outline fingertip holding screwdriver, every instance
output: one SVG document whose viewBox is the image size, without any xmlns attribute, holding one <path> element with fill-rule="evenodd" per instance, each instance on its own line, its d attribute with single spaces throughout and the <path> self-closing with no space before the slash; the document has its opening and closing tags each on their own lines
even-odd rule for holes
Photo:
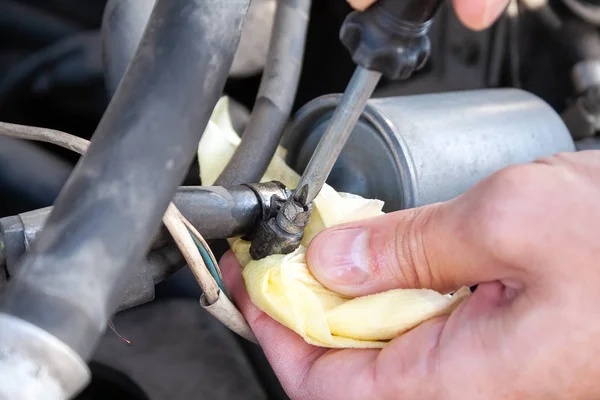
<svg viewBox="0 0 600 400">
<path fill-rule="evenodd" d="M 425 65 L 430 53 L 430 43 L 427 35 L 432 19 L 444 0 L 380 0 L 364 12 L 351 12 L 341 27 L 340 38 L 349 51 L 357 67 L 320 141 L 305 170 L 295 191 L 281 208 L 276 217 L 259 225 L 255 233 L 249 254 L 255 259 L 260 259 L 273 254 L 286 254 L 293 251 L 299 246 L 312 211 L 312 203 L 321 190 L 342 150 L 382 76 L 392 80 L 406 79 Z"/>
</svg>

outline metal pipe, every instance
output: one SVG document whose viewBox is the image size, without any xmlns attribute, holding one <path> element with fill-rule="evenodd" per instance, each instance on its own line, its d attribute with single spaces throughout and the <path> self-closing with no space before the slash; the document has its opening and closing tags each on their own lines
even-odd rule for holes
<svg viewBox="0 0 600 400">
<path fill-rule="evenodd" d="M 230 188 L 216 187 L 180 187 L 174 197 L 173 202 L 187 219 L 195 226 L 205 239 L 220 239 L 234 237 L 249 234 L 262 216 L 261 202 L 253 190 L 246 186 L 235 186 Z M 0 218 L 0 265 L 7 265 L 9 274 L 15 275 L 17 262 L 26 251 L 31 248 L 36 237 L 42 229 L 51 211 L 52 206 L 8 217 Z M 154 250 L 169 242 L 168 234 L 159 235 L 153 246 Z"/>
<path fill-rule="evenodd" d="M 83 358 L 88 358 L 105 328 L 109 316 L 116 310 L 132 266 L 141 263 L 168 204 L 191 162 L 198 142 L 224 86 L 234 55 L 250 0 L 232 0 L 225 2 L 218 0 L 159 0 L 155 6 L 143 39 L 94 135 L 94 140 L 69 179 L 34 246 L 23 258 L 18 272 L 9 286 L 2 303 L 2 311 L 37 326 L 60 340 Z"/>
<path fill-rule="evenodd" d="M 220 186 L 259 182 L 265 172 L 275 152 L 283 134 L 284 127 L 290 115 L 297 90 L 303 58 L 311 4 L 311 0 L 279 0 L 270 44 L 267 63 L 264 70 L 258 94 L 250 120 L 242 136 L 242 140 L 228 164 L 215 183 Z"/>
</svg>

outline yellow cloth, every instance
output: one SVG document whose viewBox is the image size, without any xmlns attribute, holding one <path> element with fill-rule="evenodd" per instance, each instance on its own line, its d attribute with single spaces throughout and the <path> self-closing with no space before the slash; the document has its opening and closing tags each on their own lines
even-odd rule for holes
<svg viewBox="0 0 600 400">
<path fill-rule="evenodd" d="M 329 186 L 325 186 L 314 202 L 314 211 L 309 224 L 305 230 L 303 245 L 290 255 L 274 255 L 258 261 L 252 260 L 249 254 L 250 244 L 240 239 L 231 239 L 230 244 L 240 263 L 244 266 L 243 275 L 248 293 L 253 303 L 274 319 L 293 330 L 313 345 L 335 348 L 381 348 L 391 339 L 433 317 L 448 314 L 470 294 L 469 288 L 463 288 L 452 296 L 425 289 L 398 289 L 359 298 L 348 298 L 328 290 L 313 277 L 306 264 L 305 256 L 306 248 L 315 235 L 329 227 L 383 214 L 381 201 L 365 199 L 355 195 L 339 193 Z M 240 141 L 232 126 L 228 112 L 227 98 L 222 98 L 216 107 L 208 127 L 200 143 L 199 154 L 202 183 L 211 186 L 225 166 Z M 279 180 L 292 189 L 297 185 L 299 177 L 284 161 L 284 150 L 279 149 L 262 181 Z"/>
</svg>

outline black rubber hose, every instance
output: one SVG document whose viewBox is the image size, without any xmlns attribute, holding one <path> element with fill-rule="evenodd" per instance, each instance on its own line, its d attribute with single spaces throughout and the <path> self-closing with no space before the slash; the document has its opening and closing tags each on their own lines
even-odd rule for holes
<svg viewBox="0 0 600 400">
<path fill-rule="evenodd" d="M 2 197 L 0 207 L 0 215 L 8 215 L 43 207 L 53 204 L 61 189 L 67 180 L 72 170 L 72 165 L 48 151 L 34 144 L 0 136 L 0 191 Z"/>
<path fill-rule="evenodd" d="M 6 107 L 12 102 L 19 99 L 19 95 L 23 96 L 23 92 L 28 93 L 35 78 L 43 73 L 53 72 L 59 65 L 79 59 L 83 60 L 78 63 L 87 67 L 86 62 L 89 57 L 90 50 L 95 50 L 95 45 L 99 38 L 97 32 L 80 32 L 70 37 L 68 37 L 26 57 L 13 66 L 5 73 L 0 81 L 0 107 Z M 87 75 L 88 70 L 82 72 Z"/>
<path fill-rule="evenodd" d="M 90 356 L 112 313 L 116 310 L 132 267 L 140 263 L 148 250 L 169 202 L 191 163 L 199 141 L 223 89 L 239 39 L 250 0 L 158 0 L 136 54 L 95 133 L 89 151 L 83 156 L 57 200 L 44 228 L 37 237 L 32 249 L 23 258 L 18 272 L 3 298 L 2 311 L 30 322 L 54 335 L 86 359 Z"/>
<path fill-rule="evenodd" d="M 575 63 L 587 60 L 600 59 L 600 35 L 597 28 L 582 21 L 576 20 L 571 20 L 564 23 L 560 36 L 571 60 L 571 62 Z"/>
<path fill-rule="evenodd" d="M 32 44 L 39 46 L 47 46 L 58 40 L 60 40 L 72 35 L 83 29 L 78 24 L 21 1 L 11 0 L 2 0 L 0 3 L 0 32 L 7 37 L 11 37 L 10 42 L 17 40 L 22 41 L 24 40 Z"/>
<path fill-rule="evenodd" d="M 265 172 L 280 142 L 286 122 L 289 118 L 297 90 L 303 58 L 311 4 L 311 0 L 278 0 L 277 8 L 267 61 L 263 74 L 257 98 L 250 120 L 242 136 L 242 141 L 224 170 L 216 181 L 215 185 L 222 186 L 258 182 Z"/>
</svg>

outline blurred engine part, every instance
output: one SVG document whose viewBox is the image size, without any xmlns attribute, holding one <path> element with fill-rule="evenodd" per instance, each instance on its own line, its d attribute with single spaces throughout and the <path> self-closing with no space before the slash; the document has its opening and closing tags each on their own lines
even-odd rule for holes
<svg viewBox="0 0 600 400">
<path fill-rule="evenodd" d="M 114 317 L 114 326 L 132 346 L 109 330 L 103 335 L 98 348 L 92 359 L 118 371 L 124 371 L 146 394 L 149 400 L 209 399 L 226 400 L 263 400 L 272 399 L 261 386 L 249 361 L 235 337 L 223 326 L 206 313 L 199 310 L 197 299 L 181 298 L 163 298 L 144 306 L 133 308 Z M 97 390 L 90 399 L 114 399 L 112 392 L 106 398 Z M 92 365 L 92 383 L 97 369 Z M 122 400 L 132 400 L 129 396 Z"/>
<path fill-rule="evenodd" d="M 269 42 L 273 28 L 277 4 L 277 0 L 253 0 L 249 9 L 241 36 L 240 41 L 230 72 L 230 76 L 236 78 L 241 78 L 250 76 L 261 72 L 265 66 L 269 48 Z"/>
<path fill-rule="evenodd" d="M 103 16 L 102 31 L 103 52 L 108 89 L 110 93 L 114 93 L 119 82 L 131 60 L 141 39 L 155 4 L 156 0 L 108 0 Z M 267 57 L 269 40 L 274 20 L 276 8 L 276 0 L 253 0 L 249 9 L 240 40 L 229 74 L 233 77 L 241 78 L 246 77 L 259 73 L 265 66 Z"/>
<path fill-rule="evenodd" d="M 563 0 L 565 4 L 569 7 L 571 11 L 577 15 L 577 16 L 591 24 L 600 25 L 600 3 L 596 0 Z"/>
<path fill-rule="evenodd" d="M 563 118 L 575 140 L 595 136 L 600 130 L 600 58 L 582 61 L 575 65 L 572 72 L 572 79 L 577 95 L 571 105 L 567 108 L 563 114 Z"/>
<path fill-rule="evenodd" d="M 66 161 L 61 159 L 31 143 L 4 137 L 0 137 L 0 192 L 11 195 L 3 199 L 3 207 L 6 212 L 18 213 L 22 209 L 34 209 L 43 207 L 54 200 L 60 189 L 64 184 L 72 170 L 72 166 Z M 34 180 L 30 179 L 31 175 L 40 177 Z"/>
<path fill-rule="evenodd" d="M 577 150 L 577 151 L 594 150 L 600 150 L 600 138 L 596 137 L 589 137 L 591 138 L 587 138 L 579 140 L 575 142 Z"/>
</svg>

